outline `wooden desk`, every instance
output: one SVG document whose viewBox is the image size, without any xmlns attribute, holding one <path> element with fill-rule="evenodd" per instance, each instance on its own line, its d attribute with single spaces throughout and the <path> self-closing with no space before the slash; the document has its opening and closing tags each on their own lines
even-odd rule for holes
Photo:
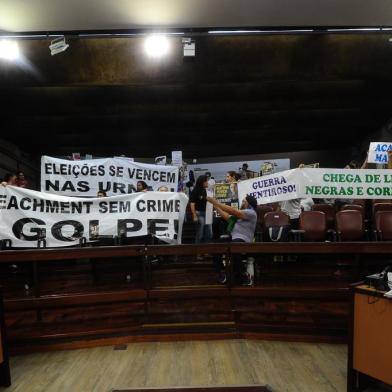
<svg viewBox="0 0 392 392">
<path fill-rule="evenodd" d="M 351 294 L 352 304 L 352 317 L 350 329 L 350 338 L 348 369 L 348 391 L 361 391 L 373 381 L 378 380 L 388 384 L 392 384 L 392 300 L 384 297 L 384 293 L 373 289 L 363 284 L 352 286 Z"/>
</svg>

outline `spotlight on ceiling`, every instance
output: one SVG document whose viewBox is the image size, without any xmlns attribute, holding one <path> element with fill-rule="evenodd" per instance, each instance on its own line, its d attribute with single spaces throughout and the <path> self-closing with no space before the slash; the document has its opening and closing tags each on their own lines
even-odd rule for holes
<svg viewBox="0 0 392 392">
<path fill-rule="evenodd" d="M 148 36 L 145 41 L 144 46 L 145 51 L 148 56 L 154 58 L 158 58 L 162 57 L 168 53 L 170 48 L 169 41 L 167 37 L 163 35 L 155 34 L 154 35 Z"/>
<path fill-rule="evenodd" d="M 52 40 L 50 45 L 49 46 L 50 51 L 52 56 L 63 52 L 68 49 L 69 46 L 70 45 L 66 43 L 65 38 L 64 36 L 59 36 L 61 37 L 56 38 L 53 40 Z"/>
<path fill-rule="evenodd" d="M 20 58 L 20 53 L 19 46 L 17 42 L 13 40 L 3 39 L 0 38 L 0 59 L 2 59 L 10 61 L 14 61 Z"/>
</svg>

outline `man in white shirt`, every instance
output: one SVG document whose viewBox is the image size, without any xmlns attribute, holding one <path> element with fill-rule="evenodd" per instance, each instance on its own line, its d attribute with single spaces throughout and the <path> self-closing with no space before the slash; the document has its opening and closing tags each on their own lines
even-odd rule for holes
<svg viewBox="0 0 392 392">
<path fill-rule="evenodd" d="M 297 198 L 297 199 L 288 200 L 280 202 L 280 210 L 286 213 L 290 217 L 290 221 L 291 229 L 298 229 L 299 222 L 299 218 L 301 214 L 302 211 L 301 206 L 301 199 Z"/>
<path fill-rule="evenodd" d="M 315 204 L 312 198 L 308 197 L 306 198 L 302 198 L 300 202 L 301 203 L 301 207 L 303 211 L 311 211 L 314 204 Z"/>
</svg>

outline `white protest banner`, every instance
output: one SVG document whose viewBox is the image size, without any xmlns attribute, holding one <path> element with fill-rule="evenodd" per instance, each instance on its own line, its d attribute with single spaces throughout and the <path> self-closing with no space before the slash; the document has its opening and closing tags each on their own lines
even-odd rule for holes
<svg viewBox="0 0 392 392">
<path fill-rule="evenodd" d="M 38 239 L 45 239 L 47 247 L 56 247 L 77 245 L 83 236 L 87 242 L 115 236 L 123 238 L 141 236 L 150 234 L 168 243 L 181 243 L 182 228 L 188 199 L 184 193 L 154 192 L 145 192 L 102 198 L 78 198 L 61 196 L 29 190 L 12 186 L 0 187 L 0 239 L 10 239 L 13 247 L 36 247 Z"/>
<path fill-rule="evenodd" d="M 370 163 L 387 164 L 388 162 L 388 151 L 392 151 L 392 143 L 388 142 L 372 142 L 369 147 L 368 158 L 367 160 L 369 164 Z"/>
<path fill-rule="evenodd" d="M 177 191 L 178 177 L 178 168 L 174 166 L 169 166 L 157 165 L 133 162 L 123 158 L 108 158 L 78 161 L 71 161 L 45 156 L 41 157 L 41 191 L 67 196 L 90 196 L 95 197 L 98 191 L 104 191 L 108 195 L 125 194 L 135 192 L 137 181 L 144 181 L 153 190 L 158 190 L 159 187 L 163 186 L 167 187 L 170 191 Z"/>
<path fill-rule="evenodd" d="M 238 196 L 240 205 L 248 193 L 257 199 L 258 204 L 263 204 L 286 200 L 294 199 L 299 197 L 298 188 L 298 177 L 297 173 L 298 169 L 293 169 L 278 173 L 238 182 Z"/>
<path fill-rule="evenodd" d="M 310 197 L 314 198 L 351 199 L 392 199 L 392 170 L 366 169 L 367 170 L 302 168 L 281 172 L 278 174 L 266 176 L 239 182 L 238 187 L 239 199 L 240 203 L 247 194 L 249 194 L 257 198 L 258 204 L 263 204 L 298 198 L 305 198 Z"/>
<path fill-rule="evenodd" d="M 305 168 L 303 169 L 296 169 L 297 173 L 297 184 L 301 197 L 324 198 L 349 199 L 392 199 L 392 170 L 368 169 L 357 170 L 347 169 L 311 169 Z"/>
</svg>

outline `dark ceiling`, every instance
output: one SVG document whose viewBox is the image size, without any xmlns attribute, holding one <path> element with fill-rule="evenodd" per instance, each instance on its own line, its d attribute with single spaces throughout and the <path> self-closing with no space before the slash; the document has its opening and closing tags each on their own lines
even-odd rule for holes
<svg viewBox="0 0 392 392">
<path fill-rule="evenodd" d="M 143 51 L 143 37 L 121 38 L 69 39 L 70 47 L 65 53 L 50 57 L 47 40 L 22 40 L 21 44 L 25 59 L 24 66 L 0 62 L 0 121 L 1 137 L 13 142 L 26 151 L 36 155 L 68 155 L 73 152 L 89 153 L 102 156 L 121 154 L 150 157 L 181 149 L 187 157 L 200 157 L 325 149 L 352 146 L 359 143 L 365 136 L 380 129 L 392 115 L 392 45 L 389 34 L 328 34 L 290 35 L 279 34 L 246 36 L 199 36 L 195 37 L 197 55 L 193 61 L 183 61 L 181 37 L 170 37 L 172 49 L 168 57 L 157 62 L 145 57 Z"/>
</svg>

